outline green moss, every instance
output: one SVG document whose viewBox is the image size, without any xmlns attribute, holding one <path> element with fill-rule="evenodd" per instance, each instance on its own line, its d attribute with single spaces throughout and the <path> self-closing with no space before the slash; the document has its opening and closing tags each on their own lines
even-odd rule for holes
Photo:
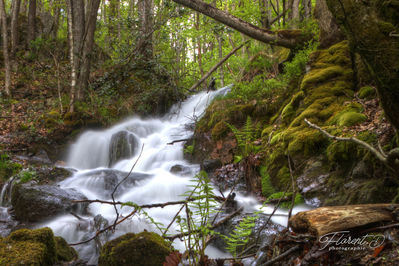
<svg viewBox="0 0 399 266">
<path fill-rule="evenodd" d="M 154 233 L 148 232 L 143 232 L 138 234 L 129 233 L 106 243 L 102 249 L 100 254 L 99 261 L 99 266 L 110 265 L 116 266 L 121 265 L 133 265 L 137 266 L 146 265 L 162 265 L 165 260 L 165 257 L 171 253 L 171 247 L 162 237 Z"/>
<path fill-rule="evenodd" d="M 374 88 L 370 86 L 365 86 L 361 88 L 358 93 L 359 98 L 364 99 L 370 98 L 374 97 L 376 93 Z"/>
<path fill-rule="evenodd" d="M 355 160 L 356 152 L 357 147 L 356 147 L 354 143 L 347 142 L 341 141 L 337 141 L 339 142 L 334 142 L 328 146 L 326 151 L 328 160 L 333 163 L 338 163 L 336 162 L 347 164 L 345 163 L 350 163 Z"/>
<path fill-rule="evenodd" d="M 301 194 L 300 193 L 296 193 L 294 202 L 294 206 L 305 203 L 304 202 L 304 200 Z M 284 196 L 284 192 L 278 192 L 269 196 L 266 200 L 267 201 L 273 199 L 279 199 L 283 197 Z M 291 207 L 292 201 L 285 201 L 280 203 L 280 207 L 288 209 Z M 293 193 L 291 192 L 287 192 L 289 193 L 285 193 L 285 197 L 292 197 Z"/>
<path fill-rule="evenodd" d="M 51 229 L 47 228 L 35 229 L 37 230 L 21 229 L 13 232 L 6 238 L 1 240 L 0 245 L 0 261 L 7 261 L 8 265 L 54 265 L 57 261 L 57 252 L 55 239 Z"/>
<path fill-rule="evenodd" d="M 318 131 L 307 127 L 303 128 L 296 128 L 292 130 L 287 131 L 286 138 L 289 144 L 288 145 L 287 150 L 290 155 L 298 154 L 298 153 L 302 154 L 306 156 L 312 155 L 318 153 L 325 145 L 327 141 L 325 137 Z"/>
<path fill-rule="evenodd" d="M 295 110 L 292 104 L 290 103 L 283 108 L 282 112 L 281 117 L 284 122 L 288 123 L 295 114 Z"/>
<path fill-rule="evenodd" d="M 338 125 L 341 126 L 351 126 L 359 124 L 367 120 L 367 117 L 363 114 L 358 113 L 354 112 L 345 112 L 347 113 L 343 113 L 338 119 Z"/>
<path fill-rule="evenodd" d="M 77 258 L 78 257 L 77 253 L 74 248 L 70 247 L 66 241 L 61 237 L 55 237 L 56 248 L 56 252 L 57 258 L 59 261 L 71 261 Z"/>
<path fill-rule="evenodd" d="M 327 68 L 319 69 L 314 69 L 312 70 L 306 75 L 302 81 L 301 85 L 301 89 L 306 89 L 316 84 L 336 77 L 342 75 L 344 75 L 345 71 L 344 67 L 339 66 L 335 65 Z"/>
<path fill-rule="evenodd" d="M 212 139 L 214 140 L 218 140 L 226 136 L 229 131 L 229 129 L 225 122 L 223 121 L 221 121 L 217 123 L 216 124 L 213 128 L 211 132 Z"/>
</svg>

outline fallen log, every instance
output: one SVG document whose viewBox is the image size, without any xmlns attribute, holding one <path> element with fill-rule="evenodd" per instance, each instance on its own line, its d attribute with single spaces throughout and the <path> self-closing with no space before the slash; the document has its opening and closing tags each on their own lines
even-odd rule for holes
<svg viewBox="0 0 399 266">
<path fill-rule="evenodd" d="M 308 211 L 300 212 L 298 213 L 289 220 L 289 224 L 294 232 L 299 233 L 309 233 L 316 236 L 321 236 L 333 232 L 347 230 L 380 222 L 395 221 L 396 219 L 396 213 L 399 209 L 399 204 L 367 204 L 363 205 L 355 205 L 339 206 L 323 207 Z"/>
</svg>

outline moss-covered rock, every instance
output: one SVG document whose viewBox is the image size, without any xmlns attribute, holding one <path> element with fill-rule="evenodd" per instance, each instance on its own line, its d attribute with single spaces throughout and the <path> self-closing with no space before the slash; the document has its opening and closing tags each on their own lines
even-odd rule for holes
<svg viewBox="0 0 399 266">
<path fill-rule="evenodd" d="M 369 86 L 365 86 L 361 88 L 358 93 L 359 98 L 364 99 L 370 98 L 375 96 L 376 94 L 375 89 L 373 87 Z"/>
<path fill-rule="evenodd" d="M 165 260 L 165 257 L 169 255 L 172 250 L 169 244 L 160 236 L 154 233 L 146 231 L 138 234 L 129 233 L 115 239 L 106 243 L 102 249 L 99 258 L 99 265 L 102 266 L 135 265 L 133 266 L 162 265 Z"/>
<path fill-rule="evenodd" d="M 51 229 L 47 228 L 35 229 L 37 230 L 21 229 L 12 233 L 6 238 L 0 239 L 0 265 L 35 265 L 39 266 L 44 265 L 53 265 L 57 262 L 70 261 L 76 258 L 76 251 L 67 245 L 64 239 L 59 237 L 55 238 Z M 63 253 L 66 248 L 71 255 L 73 252 L 73 256 L 58 256 L 59 253 Z M 61 245 L 57 244 L 60 242 L 64 243 Z"/>
<path fill-rule="evenodd" d="M 57 237 L 59 236 L 55 237 L 56 251 L 57 259 L 60 261 L 70 261 L 76 259 L 78 256 L 76 250 L 70 246 L 68 244 L 62 237 Z"/>
</svg>

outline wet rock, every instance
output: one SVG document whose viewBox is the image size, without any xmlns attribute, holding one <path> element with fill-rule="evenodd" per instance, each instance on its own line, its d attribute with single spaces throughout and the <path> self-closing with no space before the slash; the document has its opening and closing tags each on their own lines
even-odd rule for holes
<svg viewBox="0 0 399 266">
<path fill-rule="evenodd" d="M 357 163 L 352 172 L 352 178 L 357 179 L 366 179 L 371 178 L 371 176 L 372 170 L 368 164 L 362 160 Z"/>
<path fill-rule="evenodd" d="M 191 169 L 188 167 L 181 165 L 175 165 L 171 167 L 170 172 L 174 174 L 183 175 L 189 175 L 191 173 Z"/>
<path fill-rule="evenodd" d="M 172 251 L 170 245 L 160 236 L 154 233 L 146 231 L 138 234 L 129 233 L 115 239 L 106 243 L 101 251 L 99 259 L 99 266 L 118 265 L 128 265 L 141 266 L 148 265 L 162 265 L 165 260 L 165 257 L 169 255 Z"/>
<path fill-rule="evenodd" d="M 97 232 L 109 226 L 109 224 L 108 220 L 103 217 L 103 216 L 99 214 L 94 217 L 94 227 Z M 101 250 L 101 249 L 107 241 L 109 237 L 111 232 L 109 230 L 101 234 L 95 239 L 96 245 L 96 247 L 98 251 Z"/>
<path fill-rule="evenodd" d="M 214 171 L 218 168 L 222 166 L 222 162 L 218 159 L 207 159 L 202 162 L 201 169 L 208 173 L 210 173 Z"/>
<path fill-rule="evenodd" d="M 12 233 L 6 238 L 0 239 L 0 261 L 5 264 L 10 265 L 53 265 L 59 262 L 65 262 L 73 260 L 77 257 L 76 251 L 72 248 L 68 246 L 64 239 L 57 237 L 55 238 L 50 228 L 42 228 L 34 230 L 24 229 L 18 230 Z"/>
<path fill-rule="evenodd" d="M 49 185 L 36 186 L 28 184 L 18 184 L 13 187 L 11 201 L 16 219 L 20 221 L 35 222 L 62 213 L 71 212 L 84 213 L 88 205 L 87 203 L 73 203 L 72 200 L 82 200 L 87 199 L 83 194 L 73 189 L 62 189 L 58 187 Z"/>
<path fill-rule="evenodd" d="M 120 185 L 114 195 L 118 195 L 124 192 L 125 190 L 137 185 L 137 182 L 152 177 L 152 175 L 136 172 L 129 173 L 112 169 L 102 169 L 100 170 L 95 170 L 82 174 L 76 182 L 82 182 L 82 186 L 83 185 L 89 186 L 98 191 L 101 191 L 104 196 L 109 197 L 119 182 L 125 179 Z M 126 175 L 127 177 L 125 180 Z"/>
<path fill-rule="evenodd" d="M 261 213 L 255 221 L 255 225 L 252 229 L 252 232 L 246 245 L 248 247 L 255 243 L 257 238 L 259 237 L 259 242 L 263 246 L 271 244 L 275 236 L 285 228 L 285 227 L 278 225 L 279 224 L 269 223 L 266 227 L 265 224 L 270 216 Z M 249 215 L 253 216 L 253 214 L 241 214 L 234 217 L 222 225 L 216 228 L 215 231 L 225 236 L 229 236 L 233 230 L 237 227 L 244 217 Z M 216 236 L 212 241 L 211 244 L 219 249 L 227 252 L 226 247 L 227 247 L 226 240 L 220 236 Z M 238 253 L 246 248 L 242 246 L 237 248 Z M 222 218 L 229 214 L 221 214 L 218 219 L 224 219 Z"/>
<path fill-rule="evenodd" d="M 321 160 L 321 158 L 313 158 L 308 161 L 302 174 L 296 180 L 298 188 L 300 192 L 303 196 L 306 202 L 311 202 L 316 205 L 321 203 L 323 198 L 327 196 L 328 193 L 326 184 L 330 176 L 330 174 L 328 170 Z"/>
<path fill-rule="evenodd" d="M 120 131 L 112 136 L 109 151 L 109 167 L 110 167 L 120 160 L 125 159 L 132 157 L 137 149 L 138 145 L 138 141 L 137 140 L 133 134 L 127 131 Z"/>
</svg>

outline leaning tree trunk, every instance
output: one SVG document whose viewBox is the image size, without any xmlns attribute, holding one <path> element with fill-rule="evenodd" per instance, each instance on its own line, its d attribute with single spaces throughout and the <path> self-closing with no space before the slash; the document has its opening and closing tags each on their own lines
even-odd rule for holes
<svg viewBox="0 0 399 266">
<path fill-rule="evenodd" d="M 8 43 L 7 23 L 5 5 L 4 0 L 0 0 L 0 12 L 1 26 L 1 30 L 3 38 L 3 53 L 5 68 L 5 92 L 7 96 L 11 95 L 10 91 L 11 81 L 11 73 L 10 62 L 8 44 Z"/>
<path fill-rule="evenodd" d="M 383 107 L 385 114 L 397 130 L 399 129 L 399 74 L 399 31 L 398 27 L 399 23 L 399 4 L 395 1 L 377 1 L 327 0 L 328 7 L 336 19 L 337 23 L 343 28 L 355 52 L 359 53 L 376 83 L 377 91 Z"/>
<path fill-rule="evenodd" d="M 312 36 L 308 36 L 297 30 L 291 31 L 286 30 L 284 31 L 275 32 L 263 29 L 258 27 L 232 15 L 224 11 L 218 9 L 202 1 L 198 0 L 172 0 L 175 2 L 183 5 L 201 13 L 214 19 L 252 38 L 262 42 L 270 44 L 284 47 L 292 49 L 303 45 L 310 40 Z"/>
</svg>

